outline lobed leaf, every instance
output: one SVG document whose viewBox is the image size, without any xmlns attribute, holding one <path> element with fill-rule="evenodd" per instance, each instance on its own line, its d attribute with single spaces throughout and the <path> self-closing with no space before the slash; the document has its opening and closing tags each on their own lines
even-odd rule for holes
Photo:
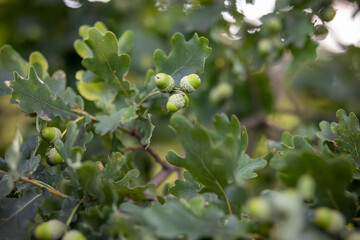
<svg viewBox="0 0 360 240">
<path fill-rule="evenodd" d="M 177 83 L 180 81 L 182 77 L 193 73 L 197 74 L 201 74 L 204 70 L 205 60 L 211 53 L 211 48 L 208 47 L 208 41 L 205 37 L 200 37 L 195 33 L 193 37 L 188 41 L 186 41 L 184 36 L 180 33 L 176 33 L 171 40 L 171 44 L 172 48 L 168 56 L 161 50 L 157 49 L 154 53 L 154 60 L 157 72 L 161 73 L 165 73 L 171 75 Z"/>
<path fill-rule="evenodd" d="M 245 153 L 247 146 L 247 134 L 244 127 L 241 128 L 238 119 L 233 115 L 230 121 L 224 114 L 215 116 L 214 124 L 216 127 L 216 131 L 205 129 L 198 124 L 191 124 L 184 116 L 174 114 L 170 121 L 171 126 L 175 131 L 185 150 L 185 158 L 180 157 L 171 151 L 166 155 L 167 160 L 172 164 L 176 166 L 185 168 L 190 172 L 194 179 L 205 186 L 206 191 L 214 192 L 222 196 L 226 187 L 236 181 L 236 177 L 250 178 L 256 176 L 249 172 L 265 167 L 266 161 L 262 159 L 252 160 Z"/>
<path fill-rule="evenodd" d="M 52 119 L 57 116 L 60 116 L 62 120 L 71 119 L 76 119 L 78 116 L 71 111 L 71 107 L 64 102 L 64 101 L 55 95 L 55 99 L 51 98 L 50 91 L 49 87 L 40 80 L 37 75 L 34 67 L 30 67 L 28 79 L 24 79 L 17 73 L 14 74 L 14 81 L 8 82 L 9 86 L 12 90 L 12 98 L 18 103 L 21 110 L 28 114 L 32 113 L 36 113 L 39 117 L 47 121 Z"/>
<path fill-rule="evenodd" d="M 138 105 L 134 104 L 128 107 L 124 108 L 123 108 L 117 111 L 113 111 L 109 116 L 105 115 L 103 115 L 97 116 L 97 120 L 100 122 L 94 124 L 95 126 L 95 131 L 100 134 L 104 135 L 109 132 L 112 132 L 118 127 L 137 118 L 139 116 L 136 114 L 137 108 L 137 106 Z"/>
</svg>

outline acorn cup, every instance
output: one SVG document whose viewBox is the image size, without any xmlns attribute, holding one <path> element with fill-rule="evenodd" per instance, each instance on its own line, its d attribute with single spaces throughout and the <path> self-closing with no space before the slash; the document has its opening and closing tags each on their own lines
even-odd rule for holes
<svg viewBox="0 0 360 240">
<path fill-rule="evenodd" d="M 54 127 L 46 127 L 42 129 L 40 133 L 42 138 L 46 141 L 52 143 L 54 143 L 57 139 L 61 139 L 62 135 L 61 131 L 58 128 Z"/>
<path fill-rule="evenodd" d="M 190 75 L 183 77 L 180 82 L 180 90 L 186 93 L 191 93 L 195 91 L 199 86 L 201 82 L 201 81 L 200 77 L 196 74 L 190 74 Z"/>
<path fill-rule="evenodd" d="M 157 87 L 161 92 L 165 93 L 169 93 L 173 90 L 175 86 L 175 82 L 173 78 L 169 75 L 163 73 L 159 73 L 155 76 L 154 80 Z"/>
<path fill-rule="evenodd" d="M 59 164 L 64 163 L 64 161 L 60 154 L 57 151 L 54 147 L 49 147 L 47 150 L 46 155 L 45 153 L 47 163 L 52 166 L 58 165 Z"/>
<path fill-rule="evenodd" d="M 48 240 L 59 239 L 64 233 L 66 229 L 66 228 L 65 224 L 58 220 L 54 219 L 40 224 L 36 227 L 35 231 L 35 235 L 38 239 L 43 240 Z"/>
<path fill-rule="evenodd" d="M 330 233 L 334 234 L 338 233 L 345 228 L 345 219 L 343 215 L 339 212 L 325 207 L 321 207 L 315 210 L 315 223 L 316 225 Z"/>
<path fill-rule="evenodd" d="M 176 91 L 175 93 L 170 96 L 166 105 L 166 108 L 171 112 L 175 112 L 186 106 L 189 102 L 189 100 L 185 93 L 184 93 L 180 91 Z"/>
</svg>

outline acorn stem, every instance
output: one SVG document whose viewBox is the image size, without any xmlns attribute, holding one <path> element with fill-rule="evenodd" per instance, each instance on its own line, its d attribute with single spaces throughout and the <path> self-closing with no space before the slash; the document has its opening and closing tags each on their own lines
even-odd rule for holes
<svg viewBox="0 0 360 240">
<path fill-rule="evenodd" d="M 157 89 L 155 87 L 151 92 L 142 99 L 140 101 L 137 105 L 138 107 L 143 103 L 149 98 L 162 92 L 158 91 L 154 91 L 156 92 L 153 91 Z"/>
<path fill-rule="evenodd" d="M 64 198 L 68 197 L 68 196 L 60 192 L 54 188 L 40 181 L 39 181 L 32 179 L 27 178 L 22 176 L 18 173 L 17 173 L 19 180 L 17 181 L 20 181 L 30 183 L 41 188 L 45 188 L 51 193 L 54 195 L 58 196 L 62 198 Z M 8 175 L 9 173 L 5 171 L 1 170 L 0 169 L 0 173 L 6 174 Z"/>
<path fill-rule="evenodd" d="M 71 214 L 67 220 L 66 223 L 66 227 L 68 228 L 70 226 L 72 219 L 76 212 L 79 207 L 83 201 L 85 199 L 81 199 L 78 203 L 74 208 L 71 213 Z"/>
</svg>

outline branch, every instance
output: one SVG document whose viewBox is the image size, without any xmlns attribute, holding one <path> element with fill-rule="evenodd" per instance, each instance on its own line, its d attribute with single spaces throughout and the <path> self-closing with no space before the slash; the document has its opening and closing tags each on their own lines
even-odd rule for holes
<svg viewBox="0 0 360 240">
<path fill-rule="evenodd" d="M 18 175 L 19 179 L 16 181 L 26 182 L 34 185 L 38 187 L 47 189 L 50 193 L 59 197 L 64 198 L 68 197 L 68 196 L 62 193 L 48 185 L 40 181 L 39 181 L 32 179 L 27 178 L 22 176 L 18 173 Z M 1 170 L 0 169 L 0 173 L 6 174 L 8 175 L 9 173 L 5 171 Z"/>
</svg>

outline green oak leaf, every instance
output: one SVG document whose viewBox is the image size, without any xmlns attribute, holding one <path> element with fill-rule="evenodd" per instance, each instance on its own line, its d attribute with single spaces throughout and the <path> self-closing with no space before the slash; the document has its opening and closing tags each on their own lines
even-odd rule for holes
<svg viewBox="0 0 360 240">
<path fill-rule="evenodd" d="M 112 86 L 116 87 L 120 94 L 128 97 L 132 95 L 129 82 L 123 79 L 129 70 L 130 58 L 127 54 L 119 54 L 119 44 L 115 34 L 109 31 L 103 33 L 95 27 L 88 29 L 88 36 L 82 41 L 78 40 L 75 44 L 75 48 L 80 56 L 83 57 L 82 63 L 85 68 L 97 75 L 107 82 Z"/>
<path fill-rule="evenodd" d="M 8 182 L 7 182 L 9 189 L 13 188 L 14 184 L 13 180 L 18 178 L 18 171 L 17 173 L 18 166 L 21 160 L 21 155 L 20 148 L 22 144 L 23 140 L 22 136 L 19 130 L 17 128 L 15 136 L 11 144 L 7 149 L 5 155 L 5 161 L 7 164 L 9 171 L 8 178 Z"/>
<path fill-rule="evenodd" d="M 116 111 L 113 111 L 109 116 L 107 115 L 103 115 L 97 116 L 97 120 L 100 122 L 94 124 L 95 126 L 95 131 L 101 135 L 105 135 L 106 133 L 114 131 L 115 129 L 125 123 L 129 122 L 138 117 L 136 113 L 137 109 L 137 106 L 138 105 L 134 104 L 130 106 Z"/>
<path fill-rule="evenodd" d="M 165 73 L 171 75 L 177 83 L 185 76 L 193 73 L 197 74 L 201 74 L 203 71 L 206 58 L 211 54 L 211 48 L 208 47 L 208 41 L 205 37 L 200 37 L 195 33 L 193 37 L 188 41 L 186 41 L 184 36 L 180 33 L 177 33 L 172 37 L 171 42 L 172 48 L 168 56 L 161 50 L 157 49 L 154 53 L 154 60 L 157 72 L 161 73 Z"/>
<path fill-rule="evenodd" d="M 28 234 L 28 228 L 32 221 L 34 221 L 37 214 L 37 206 L 43 198 L 43 194 L 39 188 L 30 188 L 19 198 L 4 198 L 0 200 L 0 239 L 25 239 Z"/>
<path fill-rule="evenodd" d="M 148 184 L 144 186 L 131 186 L 131 181 L 136 179 L 139 177 L 140 173 L 138 170 L 134 169 L 129 171 L 128 171 L 123 178 L 116 182 L 114 182 L 114 186 L 115 190 L 118 194 L 119 198 L 123 199 L 127 197 L 135 201 L 143 201 L 148 199 L 144 193 L 147 189 L 152 188 L 155 186 L 152 184 Z"/>
<path fill-rule="evenodd" d="M 110 158 L 109 156 L 107 163 L 106 163 L 102 172 L 102 179 L 105 181 L 110 180 L 115 181 L 120 175 L 120 171 L 126 160 L 124 156 L 119 152 L 114 152 Z"/>
<path fill-rule="evenodd" d="M 100 198 L 101 196 L 101 183 L 100 172 L 97 164 L 93 162 L 87 161 L 86 161 L 77 169 L 76 170 L 77 178 L 79 182 L 81 187 L 86 191 L 85 194 Z"/>
<path fill-rule="evenodd" d="M 119 43 L 119 54 L 124 53 L 129 53 L 133 45 L 134 35 L 134 33 L 130 30 L 126 30 L 121 36 L 118 41 Z"/>
<path fill-rule="evenodd" d="M 314 27 L 309 18 L 310 15 L 308 15 L 304 12 L 301 10 L 294 10 L 293 9 L 292 14 L 287 14 L 285 24 L 286 22 L 284 33 L 285 31 L 286 36 L 285 40 L 285 44 L 293 44 L 295 47 L 300 49 L 303 48 L 308 39 L 310 34 L 314 31 Z"/>
<path fill-rule="evenodd" d="M 140 132 L 142 137 L 141 142 L 141 144 L 145 146 L 146 149 L 149 145 L 150 145 L 153 132 L 155 127 L 152 123 L 151 118 L 151 114 L 148 114 L 137 118 L 137 121 L 134 122 L 134 127 Z"/>
<path fill-rule="evenodd" d="M 238 119 L 234 116 L 229 120 L 225 114 L 215 116 L 214 125 L 216 126 L 216 130 L 205 129 L 197 123 L 191 124 L 184 116 L 180 115 L 174 114 L 170 121 L 170 125 L 175 131 L 185 150 L 185 158 L 180 157 L 173 151 L 168 152 L 166 157 L 169 163 L 179 167 L 182 167 L 189 171 L 195 180 L 205 186 L 204 191 L 217 193 L 220 196 L 225 194 L 225 188 L 236 181 L 236 176 L 243 177 L 247 179 L 255 176 L 251 171 L 262 168 L 266 165 L 266 161 L 262 159 L 252 160 L 245 154 L 248 140 L 245 127 L 241 127 Z"/>
<path fill-rule="evenodd" d="M 317 132 L 316 135 L 317 137 L 323 141 L 328 141 L 330 142 L 336 139 L 339 139 L 339 136 L 338 136 L 332 132 L 331 128 L 331 124 L 329 122 L 325 121 L 321 121 L 319 125 L 321 131 Z"/>
<path fill-rule="evenodd" d="M 289 187 L 295 187 L 299 178 L 305 174 L 311 175 L 314 179 L 316 183 L 316 190 L 314 202 L 315 206 L 325 206 L 339 210 L 349 218 L 353 215 L 356 206 L 354 197 L 347 194 L 345 190 L 352 181 L 352 167 L 349 159 L 341 157 L 320 156 L 314 152 L 300 150 L 296 151 L 290 151 L 283 156 L 284 165 L 279 170 L 279 178 Z"/>
<path fill-rule="evenodd" d="M 28 74 L 29 67 L 29 63 L 21 57 L 21 55 L 17 52 L 10 46 L 8 45 L 4 45 L 0 50 L 0 96 L 3 96 L 11 94 L 11 90 L 8 86 L 4 85 L 5 81 L 10 81 L 13 77 L 13 72 L 17 71 L 20 75 L 25 76 Z"/>
<path fill-rule="evenodd" d="M 339 120 L 339 124 L 334 122 L 330 125 L 332 132 L 336 134 L 339 138 L 335 140 L 336 142 L 342 149 L 350 154 L 353 161 L 356 165 L 359 170 L 360 166 L 360 135 L 359 122 L 355 114 L 351 112 L 348 117 L 344 110 L 341 109 L 336 112 L 336 116 Z"/>
<path fill-rule="evenodd" d="M 91 141 L 93 137 L 93 133 L 86 131 L 86 127 L 92 120 L 86 116 L 84 120 L 80 121 L 78 126 L 75 121 L 69 121 L 66 126 L 66 136 L 65 134 L 66 139 L 63 145 L 60 140 L 55 141 L 55 146 L 58 150 L 59 153 L 66 162 L 73 168 L 79 168 L 81 165 L 81 161 L 82 153 L 86 151 L 85 145 Z"/>
<path fill-rule="evenodd" d="M 204 186 L 196 181 L 194 179 L 190 173 L 190 172 L 186 171 L 185 170 L 183 174 L 184 178 L 184 181 L 180 180 L 176 180 L 175 182 L 175 186 L 169 188 L 169 193 L 179 198 L 189 201 L 194 198 L 200 195 L 201 190 L 205 187 Z M 217 199 L 217 195 L 209 193 L 206 193 L 202 195 L 205 199 L 205 200 L 210 201 Z"/>
<path fill-rule="evenodd" d="M 62 120 L 71 119 L 76 119 L 78 116 L 71 111 L 71 107 L 64 102 L 61 98 L 55 96 L 55 99 L 51 98 L 50 91 L 49 87 L 40 80 L 37 75 L 34 67 L 30 67 L 28 80 L 23 78 L 17 73 L 14 74 L 15 81 L 7 82 L 9 86 L 12 90 L 12 98 L 18 103 L 21 110 L 28 114 L 32 113 L 36 113 L 39 117 L 47 121 L 52 119 L 57 116 L 60 116 Z"/>
<path fill-rule="evenodd" d="M 192 240 L 205 238 L 216 239 L 238 239 L 243 233 L 242 226 L 239 220 L 234 215 L 230 216 L 225 216 L 224 212 L 212 205 L 205 206 L 205 199 L 201 197 L 197 197 L 188 202 L 172 201 L 167 202 L 163 205 L 159 205 L 147 208 L 143 211 L 143 215 L 148 225 L 154 228 L 155 232 L 160 238 L 173 239 L 177 238 L 178 236 L 185 235 L 187 240 Z"/>
</svg>

